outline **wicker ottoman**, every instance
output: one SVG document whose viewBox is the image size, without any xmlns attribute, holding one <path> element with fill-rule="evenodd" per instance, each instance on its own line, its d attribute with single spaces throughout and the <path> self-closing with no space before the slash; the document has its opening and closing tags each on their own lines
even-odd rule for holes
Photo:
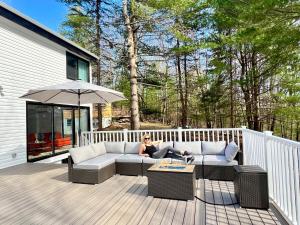
<svg viewBox="0 0 300 225">
<path fill-rule="evenodd" d="M 267 172 L 258 166 L 244 166 L 238 165 L 234 167 L 236 174 L 234 181 L 234 186 L 235 194 L 239 203 L 241 207 L 247 208 L 268 209 L 269 207 L 268 181 Z"/>
<path fill-rule="evenodd" d="M 195 195 L 195 165 L 184 165 L 166 164 L 160 165 L 162 164 L 155 164 L 147 170 L 148 178 L 148 195 L 156 197 L 173 199 L 184 200 L 193 200 Z"/>
</svg>

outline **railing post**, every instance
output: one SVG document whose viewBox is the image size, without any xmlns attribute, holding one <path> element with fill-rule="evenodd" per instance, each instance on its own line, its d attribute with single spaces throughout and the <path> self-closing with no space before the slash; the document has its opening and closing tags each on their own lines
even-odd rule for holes
<svg viewBox="0 0 300 225">
<path fill-rule="evenodd" d="M 245 145 L 246 147 L 245 136 L 245 130 L 248 128 L 245 126 L 241 126 L 242 130 L 242 135 L 243 149 L 242 153 L 244 154 L 242 154 L 243 160 L 243 166 L 246 162 L 246 150 Z"/>
<path fill-rule="evenodd" d="M 268 154 L 267 141 L 268 137 L 272 136 L 272 132 L 270 131 L 265 131 L 263 132 L 265 136 L 264 137 L 264 146 L 265 162 L 266 171 L 268 171 L 268 167 L 269 161 L 268 163 L 269 159 Z"/>
<path fill-rule="evenodd" d="M 268 140 L 268 137 L 272 136 L 273 131 L 264 131 L 264 144 L 265 162 L 265 170 L 266 170 L 268 174 L 268 178 L 269 196 L 271 196 L 273 199 L 273 188 L 272 174 L 271 168 L 270 166 L 272 162 L 270 161 L 271 159 L 271 157 L 269 157 L 269 152 L 267 144 Z"/>
<path fill-rule="evenodd" d="M 123 134 L 125 143 L 126 142 L 128 142 L 128 129 L 123 129 Z"/>
<path fill-rule="evenodd" d="M 80 143 L 78 131 L 76 129 L 76 146 L 79 147 L 80 147 L 79 144 Z"/>
<path fill-rule="evenodd" d="M 90 131 L 91 136 L 90 139 L 90 144 L 95 144 L 94 139 L 94 132 L 92 131 Z"/>
<path fill-rule="evenodd" d="M 180 127 L 179 126 L 177 130 L 178 134 L 178 142 L 182 142 L 182 128 Z"/>
</svg>

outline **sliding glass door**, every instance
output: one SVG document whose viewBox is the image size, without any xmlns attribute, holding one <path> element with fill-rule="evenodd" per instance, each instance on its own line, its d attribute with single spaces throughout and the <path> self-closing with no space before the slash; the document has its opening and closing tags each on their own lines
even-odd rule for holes
<svg viewBox="0 0 300 225">
<path fill-rule="evenodd" d="M 27 112 L 27 151 L 29 159 L 33 159 L 39 157 L 45 157 L 53 155 L 52 144 L 52 107 L 45 105 L 28 105 Z"/>
<path fill-rule="evenodd" d="M 74 134 L 73 123 L 73 109 L 69 107 L 57 106 L 55 106 L 54 109 L 54 149 L 55 153 L 60 153 L 65 151 L 69 149 L 73 146 L 73 138 Z"/>
<path fill-rule="evenodd" d="M 67 152 L 71 148 L 76 144 L 76 132 L 78 129 L 78 111 L 77 107 L 60 105 L 47 105 L 36 103 L 27 103 L 27 151 L 28 161 L 36 161 L 40 159 Z M 83 107 L 81 109 L 81 127 L 82 131 L 86 131 L 90 129 L 89 122 L 89 108 Z"/>
<path fill-rule="evenodd" d="M 80 112 L 80 123 L 81 131 L 88 131 L 89 129 L 89 111 L 86 107 L 85 109 L 81 109 Z M 79 126 L 79 119 L 78 110 L 79 109 L 75 110 L 75 129 L 77 132 L 79 128 L 78 124 Z M 77 140 L 75 140 L 75 143 L 77 143 Z M 75 139 L 77 136 L 76 134 Z"/>
</svg>

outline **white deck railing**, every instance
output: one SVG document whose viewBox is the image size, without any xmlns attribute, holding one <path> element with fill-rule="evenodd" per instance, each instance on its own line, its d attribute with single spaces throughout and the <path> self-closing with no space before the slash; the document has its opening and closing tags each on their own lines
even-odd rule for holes
<svg viewBox="0 0 300 225">
<path fill-rule="evenodd" d="M 299 177 L 300 143 L 274 136 L 272 136 L 271 132 L 266 132 L 262 133 L 246 129 L 243 129 L 243 140 L 244 164 L 249 165 L 258 165 L 267 170 L 268 174 L 269 194 L 271 199 L 279 206 L 282 211 L 293 224 L 300 224 L 300 200 Z"/>
<path fill-rule="evenodd" d="M 82 132 L 81 139 L 81 145 L 87 145 L 93 143 L 97 143 L 105 141 L 116 142 L 126 141 L 127 142 L 140 142 L 142 136 L 146 133 L 151 135 L 152 140 L 175 141 L 181 142 L 188 141 L 219 141 L 224 140 L 228 142 L 234 140 L 243 151 L 243 161 L 245 165 L 258 165 L 268 171 L 269 194 L 271 199 L 279 206 L 288 219 L 294 224 L 300 224 L 300 200 L 299 177 L 300 143 L 273 136 L 269 131 L 263 133 L 243 128 L 207 129 L 185 129 L 179 128 L 177 129 L 153 130 L 132 130 L 108 131 L 86 132 Z"/>
<path fill-rule="evenodd" d="M 224 140 L 228 143 L 233 140 L 240 146 L 242 138 L 242 128 L 235 128 L 213 129 L 185 129 L 179 128 L 177 129 L 151 130 L 127 130 L 127 129 L 116 131 L 106 131 L 86 132 L 82 132 L 81 137 L 81 145 L 86 145 L 92 143 L 96 143 L 105 141 L 114 142 L 126 141 L 127 142 L 140 142 L 143 135 L 148 133 L 153 141 L 161 140 L 166 141 L 176 141 L 180 142 L 185 141 L 220 141 Z"/>
</svg>

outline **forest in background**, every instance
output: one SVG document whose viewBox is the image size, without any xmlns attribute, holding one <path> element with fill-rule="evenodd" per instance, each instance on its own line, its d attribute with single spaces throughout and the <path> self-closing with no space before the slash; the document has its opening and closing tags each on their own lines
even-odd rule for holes
<svg viewBox="0 0 300 225">
<path fill-rule="evenodd" d="M 69 6 L 69 12 L 61 27 L 61 34 L 99 56 L 99 61 L 95 62 L 93 76 L 94 83 L 119 90 L 127 96 L 128 101 L 119 102 L 114 106 L 127 109 L 130 113 L 132 129 L 140 129 L 140 121 L 147 120 L 159 121 L 173 126 L 218 128 L 229 127 L 239 127 L 243 125 L 255 130 L 272 130 L 276 135 L 299 141 L 300 137 L 300 66 L 299 62 L 300 26 L 300 1 L 282 0 L 156 0 L 60 0 Z M 102 118 L 100 109 L 97 118 Z M 101 105 L 96 106 L 101 109 Z"/>
</svg>

